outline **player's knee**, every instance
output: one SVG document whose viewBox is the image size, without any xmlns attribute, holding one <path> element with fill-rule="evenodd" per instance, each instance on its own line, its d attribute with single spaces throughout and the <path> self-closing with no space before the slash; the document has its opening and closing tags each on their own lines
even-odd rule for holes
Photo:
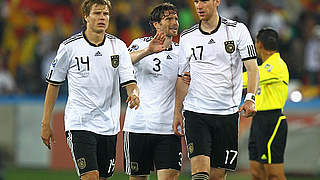
<svg viewBox="0 0 320 180">
<path fill-rule="evenodd" d="M 91 171 L 89 172 L 88 172 L 81 176 L 81 180 L 99 180 L 99 172 L 97 171 Z"/>
<path fill-rule="evenodd" d="M 286 180 L 285 176 L 279 173 L 275 173 L 271 172 L 268 174 L 268 180 Z"/>
<path fill-rule="evenodd" d="M 192 180 L 209 180 L 209 176 L 208 172 L 199 172 L 192 175 Z"/>
<path fill-rule="evenodd" d="M 180 173 L 178 170 L 170 169 L 166 169 L 164 170 L 160 170 L 157 172 L 158 178 L 158 180 L 166 180 L 168 179 L 173 180 L 177 180 Z"/>
</svg>

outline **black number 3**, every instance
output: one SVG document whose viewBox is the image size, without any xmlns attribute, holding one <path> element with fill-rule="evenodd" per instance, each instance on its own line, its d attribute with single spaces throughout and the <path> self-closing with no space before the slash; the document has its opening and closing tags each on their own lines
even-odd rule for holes
<svg viewBox="0 0 320 180">
<path fill-rule="evenodd" d="M 152 60 L 155 62 L 154 66 L 156 67 L 153 67 L 153 70 L 157 72 L 161 71 L 160 70 L 160 66 L 161 62 L 160 59 L 156 58 Z"/>
</svg>

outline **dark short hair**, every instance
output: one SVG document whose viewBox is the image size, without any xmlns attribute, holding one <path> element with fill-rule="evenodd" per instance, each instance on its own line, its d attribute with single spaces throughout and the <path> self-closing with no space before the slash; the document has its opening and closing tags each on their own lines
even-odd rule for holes
<svg viewBox="0 0 320 180">
<path fill-rule="evenodd" d="M 150 23 L 156 22 L 160 22 L 164 15 L 164 12 L 167 11 L 175 11 L 173 12 L 178 13 L 177 7 L 174 5 L 170 3 L 166 3 L 168 2 L 160 4 L 153 9 L 150 15 L 149 19 Z"/>
<path fill-rule="evenodd" d="M 154 26 L 153 25 L 154 22 L 160 22 L 162 20 L 165 11 L 173 11 L 174 13 L 178 13 L 178 10 L 176 6 L 170 3 L 166 2 L 167 3 L 162 3 L 155 7 L 152 11 L 149 17 L 149 21 L 151 28 L 153 34 L 155 34 L 156 30 Z"/>
<path fill-rule="evenodd" d="M 262 28 L 258 33 L 256 37 L 256 40 L 259 42 L 261 42 L 265 50 L 274 51 L 278 51 L 279 49 L 279 38 L 278 34 L 274 29 L 270 28 Z"/>
<path fill-rule="evenodd" d="M 103 5 L 107 5 L 109 10 L 110 11 L 111 11 L 111 7 L 112 8 L 110 0 L 84 0 L 81 5 L 81 12 L 83 19 L 84 24 L 86 24 L 86 22 L 84 18 L 84 16 L 89 16 L 91 9 L 94 4 Z"/>
</svg>

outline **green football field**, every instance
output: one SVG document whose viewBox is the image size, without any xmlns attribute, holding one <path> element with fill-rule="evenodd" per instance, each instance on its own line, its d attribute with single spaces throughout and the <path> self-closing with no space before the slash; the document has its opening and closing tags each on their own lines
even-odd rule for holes
<svg viewBox="0 0 320 180">
<path fill-rule="evenodd" d="M 26 169 L 8 168 L 3 172 L 4 178 L 4 180 L 80 180 L 77 176 L 75 171 L 56 171 L 40 169 Z M 250 180 L 251 178 L 248 174 L 244 173 L 231 173 L 227 176 L 227 180 Z M 287 179 L 290 180 L 319 180 L 320 178 L 320 177 L 296 177 L 288 176 Z M 123 180 L 128 179 L 128 176 L 118 172 L 114 174 L 114 176 L 109 179 L 114 180 Z M 191 178 L 188 174 L 183 174 L 179 176 L 179 180 L 190 180 Z M 156 180 L 156 178 L 154 174 L 153 173 L 149 179 L 152 180 Z"/>
</svg>

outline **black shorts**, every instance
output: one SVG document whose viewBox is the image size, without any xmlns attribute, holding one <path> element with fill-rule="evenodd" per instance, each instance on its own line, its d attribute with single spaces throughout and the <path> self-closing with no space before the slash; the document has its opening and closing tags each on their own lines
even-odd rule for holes
<svg viewBox="0 0 320 180">
<path fill-rule="evenodd" d="M 266 163 L 270 164 L 275 163 L 283 163 L 287 136 L 287 124 L 286 117 L 282 114 L 280 109 L 276 110 L 258 111 L 254 117 L 253 116 L 250 132 L 248 150 L 249 148 L 249 159 L 252 160 L 257 161 L 261 163 Z"/>
<path fill-rule="evenodd" d="M 154 170 L 154 166 L 157 170 L 166 169 L 171 169 L 180 170 L 182 163 L 181 138 L 175 135 L 171 135 L 150 134 L 140 133 L 124 132 L 124 169 L 125 173 L 129 175 L 138 176 L 149 175 L 150 171 Z"/>
<path fill-rule="evenodd" d="M 210 156 L 210 166 L 214 168 L 224 168 L 228 170 L 235 170 L 237 162 L 238 152 L 238 131 L 239 113 L 228 115 L 218 115 L 198 113 L 193 112 L 189 111 L 184 111 L 185 123 L 185 135 L 188 153 L 188 157 L 191 158 L 200 155 Z"/>
<path fill-rule="evenodd" d="M 113 174 L 115 166 L 116 151 L 116 147 L 117 135 L 102 135 L 87 131 L 79 130 L 73 130 L 69 131 L 66 131 L 66 136 L 68 144 L 74 160 L 76 169 L 79 176 L 81 176 L 86 173 L 95 170 L 99 170 L 99 176 L 105 178 L 111 177 Z"/>
</svg>

